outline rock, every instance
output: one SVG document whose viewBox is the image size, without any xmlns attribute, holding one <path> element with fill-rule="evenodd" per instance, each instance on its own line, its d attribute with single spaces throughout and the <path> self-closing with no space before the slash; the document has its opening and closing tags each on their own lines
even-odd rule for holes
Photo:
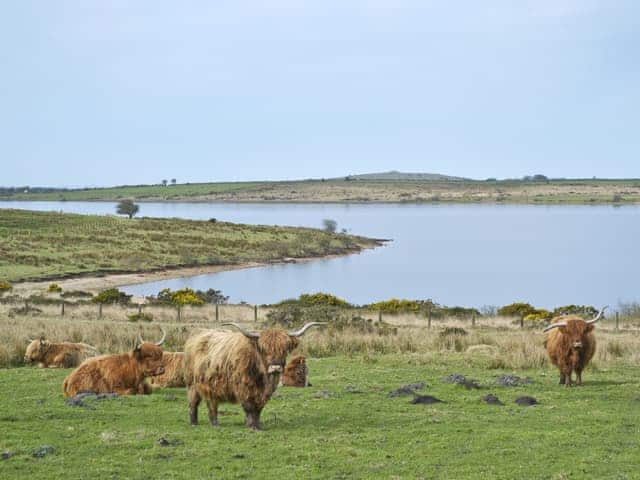
<svg viewBox="0 0 640 480">
<path fill-rule="evenodd" d="M 90 404 L 84 402 L 93 401 L 99 401 L 101 400 L 118 398 L 120 396 L 115 393 L 102 393 L 98 394 L 94 392 L 82 391 L 77 394 L 73 397 L 66 400 L 65 404 L 69 406 L 80 407 L 86 408 L 90 410 L 95 410 L 94 406 Z"/>
<path fill-rule="evenodd" d="M 10 452 L 7 451 L 0 454 L 0 459 L 5 460 L 6 460 L 12 457 L 14 455 Z"/>
<path fill-rule="evenodd" d="M 43 446 L 38 447 L 32 452 L 32 456 L 35 458 L 42 458 L 46 456 L 47 455 L 52 454 L 56 451 L 55 450 L 52 446 L 45 445 Z"/>
<path fill-rule="evenodd" d="M 417 395 L 409 402 L 412 404 L 424 404 L 445 403 L 435 397 L 428 395 Z"/>
<path fill-rule="evenodd" d="M 426 382 L 415 382 L 417 383 L 407 384 L 389 393 L 388 396 L 392 398 L 395 397 L 410 395 L 416 395 L 415 390 L 420 390 L 426 387 Z"/>
<path fill-rule="evenodd" d="M 514 387 L 533 383 L 532 379 L 527 377 L 523 378 L 513 375 L 503 375 L 496 378 L 496 383 L 503 386 L 508 387 Z"/>
<path fill-rule="evenodd" d="M 167 394 L 162 398 L 166 401 L 176 401 L 177 399 L 176 395 L 172 394 Z"/>
<path fill-rule="evenodd" d="M 331 398 L 335 396 L 334 394 L 328 391 L 324 390 L 320 391 L 319 391 L 314 394 L 313 398 L 320 399 L 326 399 Z"/>
<path fill-rule="evenodd" d="M 451 383 L 463 386 L 468 389 L 480 389 L 480 385 L 476 382 L 472 380 L 468 380 L 464 375 L 457 374 L 453 374 L 441 380 L 446 383 Z"/>
<path fill-rule="evenodd" d="M 162 437 L 158 439 L 157 443 L 161 446 L 165 447 L 172 446 L 178 446 L 183 444 L 183 442 L 179 440 L 167 440 L 166 438 Z"/>
<path fill-rule="evenodd" d="M 356 388 L 351 385 L 347 385 L 346 387 L 345 385 L 345 391 L 348 393 L 356 394 L 360 393 L 364 393 L 362 391 Z"/>
<path fill-rule="evenodd" d="M 526 396 L 521 396 L 515 400 L 515 403 L 521 406 L 529 406 L 538 405 L 539 403 L 534 397 Z"/>
<path fill-rule="evenodd" d="M 495 405 L 504 406 L 505 404 L 501 401 L 500 401 L 498 397 L 492 394 L 489 394 L 481 398 L 486 403 L 490 405 Z"/>
</svg>

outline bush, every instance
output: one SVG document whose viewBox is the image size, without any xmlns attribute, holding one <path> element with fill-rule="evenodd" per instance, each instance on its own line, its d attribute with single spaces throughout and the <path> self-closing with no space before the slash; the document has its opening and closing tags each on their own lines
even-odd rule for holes
<svg viewBox="0 0 640 480">
<path fill-rule="evenodd" d="M 334 307 L 351 308 L 352 305 L 340 298 L 330 294 L 319 292 L 312 294 L 303 294 L 298 297 L 298 299 L 289 299 L 274 305 L 276 306 L 291 305 L 297 305 L 301 307 L 318 307 L 322 306 L 327 307 Z"/>
<path fill-rule="evenodd" d="M 458 327 L 447 327 L 439 333 L 440 338 L 441 337 L 456 336 L 465 336 L 467 335 L 467 331 L 462 328 Z"/>
<path fill-rule="evenodd" d="M 140 321 L 149 322 L 153 321 L 153 315 L 149 313 L 137 313 L 133 314 L 127 315 L 128 320 L 131 322 L 136 322 Z"/>
<path fill-rule="evenodd" d="M 56 283 L 52 283 L 48 286 L 47 291 L 49 293 L 57 293 L 62 292 L 62 288 L 57 284 Z"/>
<path fill-rule="evenodd" d="M 553 316 L 552 312 L 542 309 L 523 317 L 523 321 L 524 325 L 530 327 L 537 327 L 541 326 L 546 325 Z"/>
<path fill-rule="evenodd" d="M 132 295 L 128 295 L 120 291 L 116 288 L 111 288 L 102 291 L 91 300 L 95 303 L 106 304 L 118 304 L 125 305 L 129 304 L 131 299 Z"/>
<path fill-rule="evenodd" d="M 595 307 L 586 305 L 568 305 L 560 307 L 554 309 L 552 316 L 569 315 L 576 315 L 580 316 L 584 318 L 595 317 L 599 311 Z"/>
<path fill-rule="evenodd" d="M 468 318 L 474 316 L 478 317 L 482 316 L 479 310 L 474 308 L 456 307 L 440 307 L 435 309 L 437 316 L 451 317 L 462 318 Z"/>
<path fill-rule="evenodd" d="M 371 304 L 365 306 L 365 308 L 386 313 L 390 313 L 394 314 L 401 313 L 418 313 L 436 305 L 429 301 L 409 300 L 392 298 L 392 299 Z"/>
<path fill-rule="evenodd" d="M 90 298 L 94 295 L 90 292 L 79 290 L 74 290 L 72 291 L 62 292 L 60 297 L 67 298 Z"/>
<path fill-rule="evenodd" d="M 523 318 L 528 315 L 536 313 L 537 311 L 533 306 L 527 303 L 520 302 L 516 302 L 509 305 L 504 306 L 498 309 L 498 315 L 502 316 Z"/>
<path fill-rule="evenodd" d="M 174 291 L 168 288 L 165 288 L 158 293 L 156 297 L 152 296 L 147 297 L 148 302 L 152 304 L 170 305 L 172 306 L 179 307 L 187 305 L 198 306 L 204 305 L 207 301 L 203 297 L 203 292 L 197 292 L 189 288 L 186 288 Z M 219 292 L 214 290 L 208 290 L 214 292 Z"/>
<path fill-rule="evenodd" d="M 11 284 L 9 282 L 5 281 L 0 281 L 0 295 L 1 295 L 9 291 L 13 288 Z"/>
</svg>

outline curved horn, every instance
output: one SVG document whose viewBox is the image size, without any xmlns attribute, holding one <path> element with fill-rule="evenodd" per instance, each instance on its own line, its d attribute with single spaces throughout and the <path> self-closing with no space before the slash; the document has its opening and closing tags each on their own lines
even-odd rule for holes
<svg viewBox="0 0 640 480">
<path fill-rule="evenodd" d="M 142 345 L 144 342 L 144 341 L 139 331 L 134 344 L 134 350 L 139 350 Z"/>
<path fill-rule="evenodd" d="M 223 326 L 233 326 L 246 336 L 246 337 L 254 339 L 258 339 L 260 336 L 260 334 L 246 330 L 244 328 L 237 324 L 232 322 L 231 322 L 220 324 Z"/>
<path fill-rule="evenodd" d="M 308 329 L 314 326 L 319 326 L 326 325 L 326 323 L 324 322 L 312 322 L 305 324 L 300 330 L 296 331 L 291 331 L 287 333 L 292 337 L 299 337 L 303 335 Z"/>
<path fill-rule="evenodd" d="M 159 341 L 155 343 L 155 345 L 160 346 L 165 342 L 166 336 L 166 332 L 161 328 L 163 327 L 159 327 L 162 333 L 162 337 Z"/>
<path fill-rule="evenodd" d="M 604 306 L 597 315 L 597 316 L 593 318 L 593 319 L 586 322 L 587 324 L 591 324 L 595 323 L 599 320 L 600 320 L 602 316 L 604 311 L 608 308 L 608 306 Z"/>
<path fill-rule="evenodd" d="M 543 333 L 545 333 L 555 328 L 563 327 L 567 325 L 565 322 L 562 322 L 558 323 L 550 325 L 543 330 Z"/>
</svg>

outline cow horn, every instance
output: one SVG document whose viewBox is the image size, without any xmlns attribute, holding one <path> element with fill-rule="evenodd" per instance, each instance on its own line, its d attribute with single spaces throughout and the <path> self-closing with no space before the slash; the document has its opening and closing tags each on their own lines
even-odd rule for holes
<svg viewBox="0 0 640 480">
<path fill-rule="evenodd" d="M 166 336 L 166 332 L 161 328 L 163 327 L 159 327 L 162 333 L 162 338 L 154 345 L 160 346 L 165 342 Z"/>
<path fill-rule="evenodd" d="M 34 341 L 36 341 L 36 339 L 33 339 L 27 336 L 26 338 L 29 343 L 30 343 Z"/>
<path fill-rule="evenodd" d="M 599 320 L 600 320 L 603 314 L 604 310 L 608 308 L 608 306 L 604 306 L 600 311 L 595 318 L 586 322 L 587 324 L 591 324 L 595 323 Z"/>
<path fill-rule="evenodd" d="M 327 324 L 324 322 L 311 322 L 306 324 L 300 329 L 301 330 L 288 332 L 289 336 L 294 337 L 299 337 L 303 335 L 308 329 L 314 326 L 318 326 L 325 325 Z"/>
<path fill-rule="evenodd" d="M 562 322 L 558 323 L 550 325 L 543 330 L 543 333 L 545 333 L 555 328 L 563 327 L 567 325 L 566 322 Z"/>
<path fill-rule="evenodd" d="M 248 331 L 244 329 L 244 328 L 237 324 L 232 322 L 227 322 L 229 323 L 223 323 L 222 326 L 233 326 L 246 336 L 246 337 L 254 339 L 258 339 L 260 336 L 260 334 L 253 332 Z"/>
</svg>

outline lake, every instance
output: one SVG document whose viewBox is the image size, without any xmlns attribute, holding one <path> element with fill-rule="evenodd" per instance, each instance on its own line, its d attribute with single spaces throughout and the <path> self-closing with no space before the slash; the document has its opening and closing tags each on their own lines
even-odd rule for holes
<svg viewBox="0 0 640 480">
<path fill-rule="evenodd" d="M 568 304 L 616 305 L 621 301 L 632 301 L 640 298 L 635 276 L 640 270 L 640 255 L 637 246 L 640 235 L 640 206 L 531 206 L 525 205 L 303 204 L 164 203 L 140 203 L 139 216 L 208 219 L 255 224 L 304 226 L 321 228 L 323 219 L 333 219 L 350 233 L 394 240 L 383 247 L 344 257 L 294 264 L 276 265 L 128 286 L 122 290 L 138 295 L 156 294 L 162 288 L 220 289 L 234 302 L 271 303 L 303 293 L 328 292 L 358 304 L 391 298 L 430 299 L 442 304 L 470 306 L 501 305 L 517 301 L 526 301 L 547 308 Z M 111 214 L 115 212 L 115 202 L 0 202 L 0 208 L 18 208 L 94 214 Z"/>
</svg>

